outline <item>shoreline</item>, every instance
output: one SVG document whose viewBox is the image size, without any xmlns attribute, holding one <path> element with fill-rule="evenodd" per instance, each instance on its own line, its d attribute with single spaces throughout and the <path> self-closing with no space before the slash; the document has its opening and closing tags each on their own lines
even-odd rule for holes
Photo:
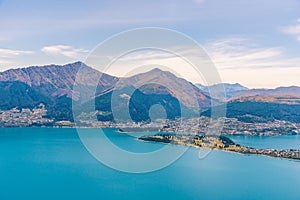
<svg viewBox="0 0 300 200">
<path fill-rule="evenodd" d="M 177 132 L 171 131 L 157 130 L 157 128 L 152 128 L 156 131 L 143 131 L 148 128 L 128 128 L 131 129 L 140 129 L 140 131 L 128 131 L 122 130 L 125 128 L 113 127 L 104 127 L 80 126 L 0 126 L 0 129 L 9 128 L 46 128 L 65 129 L 78 129 L 76 128 L 83 129 L 97 129 L 101 128 L 106 129 L 119 129 L 116 132 L 123 134 L 128 134 L 126 133 L 132 134 L 137 133 L 137 134 L 145 132 L 146 133 L 152 132 L 172 134 L 192 134 L 196 135 L 198 134 L 186 132 Z M 263 135 L 257 135 L 239 134 L 221 134 L 219 135 L 228 137 L 233 136 L 252 137 L 271 137 L 290 136 L 295 136 L 299 135 L 300 137 L 300 134 L 283 134 Z"/>
<path fill-rule="evenodd" d="M 156 134 L 158 135 L 147 136 L 143 136 L 137 139 L 143 141 L 163 143 L 165 144 L 182 145 L 197 148 L 202 148 L 214 150 L 220 150 L 220 151 L 236 153 L 247 155 L 251 155 L 266 156 L 268 157 L 284 159 L 298 161 L 300 162 L 300 150 L 296 149 L 279 150 L 277 149 L 262 149 L 245 146 L 240 145 L 235 143 L 229 138 L 225 136 L 212 136 L 192 135 L 190 134 L 182 135 Z"/>
</svg>

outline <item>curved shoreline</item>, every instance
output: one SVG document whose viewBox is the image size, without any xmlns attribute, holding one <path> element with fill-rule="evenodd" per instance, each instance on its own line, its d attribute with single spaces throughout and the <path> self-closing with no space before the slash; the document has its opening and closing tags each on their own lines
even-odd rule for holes
<svg viewBox="0 0 300 200">
<path fill-rule="evenodd" d="M 155 135 L 147 136 L 143 136 L 137 139 L 143 141 L 156 142 L 168 144 L 182 145 L 189 146 L 197 148 L 209 148 L 215 150 L 220 150 L 228 152 L 232 152 L 244 154 L 249 155 L 261 155 L 276 158 L 280 158 L 292 160 L 296 160 L 300 161 L 300 150 L 292 149 L 285 150 L 269 149 L 261 149 L 244 146 L 235 143 L 229 138 L 225 136 L 209 136 L 203 135 L 181 134 L 157 134 Z"/>
</svg>

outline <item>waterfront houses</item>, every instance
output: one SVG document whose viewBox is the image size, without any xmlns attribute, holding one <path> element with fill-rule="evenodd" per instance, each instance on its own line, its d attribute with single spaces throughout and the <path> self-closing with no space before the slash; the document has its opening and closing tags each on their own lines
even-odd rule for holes
<svg viewBox="0 0 300 200">
<path fill-rule="evenodd" d="M 53 119 L 45 118 L 47 111 L 42 103 L 38 108 L 32 109 L 28 109 L 24 108 L 22 109 L 14 108 L 10 110 L 2 111 L 0 111 L 0 126 L 3 127 L 18 127 L 37 126 L 41 126 L 52 125 L 53 123 Z"/>
</svg>

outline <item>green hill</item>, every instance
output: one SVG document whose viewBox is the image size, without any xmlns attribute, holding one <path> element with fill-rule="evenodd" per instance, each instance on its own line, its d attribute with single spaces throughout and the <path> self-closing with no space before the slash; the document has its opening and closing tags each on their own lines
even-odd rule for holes
<svg viewBox="0 0 300 200">
<path fill-rule="evenodd" d="M 275 119 L 279 120 L 283 120 L 300 123 L 300 104 L 283 104 L 264 102 L 245 101 L 243 102 L 229 102 L 227 105 L 227 112 L 226 116 L 230 118 L 237 118 L 242 121 L 249 122 L 260 122 L 261 120 L 266 121 L 271 121 Z M 201 113 L 201 115 L 210 116 L 211 109 Z M 217 106 L 216 109 L 217 110 L 222 108 Z M 216 117 L 221 117 L 217 113 Z"/>
</svg>

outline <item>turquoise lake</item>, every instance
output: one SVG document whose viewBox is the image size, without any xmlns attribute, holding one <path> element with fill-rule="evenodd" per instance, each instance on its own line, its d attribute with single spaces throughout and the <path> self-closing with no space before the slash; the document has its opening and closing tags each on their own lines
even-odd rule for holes
<svg viewBox="0 0 300 200">
<path fill-rule="evenodd" d="M 217 151 L 213 151 L 204 159 L 198 159 L 199 149 L 189 148 L 185 154 L 171 165 L 158 171 L 142 174 L 132 174 L 117 171 L 106 166 L 94 158 L 83 146 L 75 129 L 37 128 L 1 128 L 0 133 L 0 200 L 39 199 L 70 199 L 74 200 L 111 199 L 141 199 L 145 200 L 160 199 L 290 199 L 300 200 L 299 190 L 300 184 L 300 162 L 262 156 L 246 155 Z M 234 141 L 241 144 L 261 148 L 278 148 L 283 149 L 300 148 L 300 136 L 255 137 L 237 136 L 230 136 Z M 144 152 L 156 150 L 162 148 L 163 144 L 141 142 L 125 134 L 119 134 L 113 129 L 105 129 L 105 132 L 114 143 L 128 151 L 137 152 Z"/>
</svg>

